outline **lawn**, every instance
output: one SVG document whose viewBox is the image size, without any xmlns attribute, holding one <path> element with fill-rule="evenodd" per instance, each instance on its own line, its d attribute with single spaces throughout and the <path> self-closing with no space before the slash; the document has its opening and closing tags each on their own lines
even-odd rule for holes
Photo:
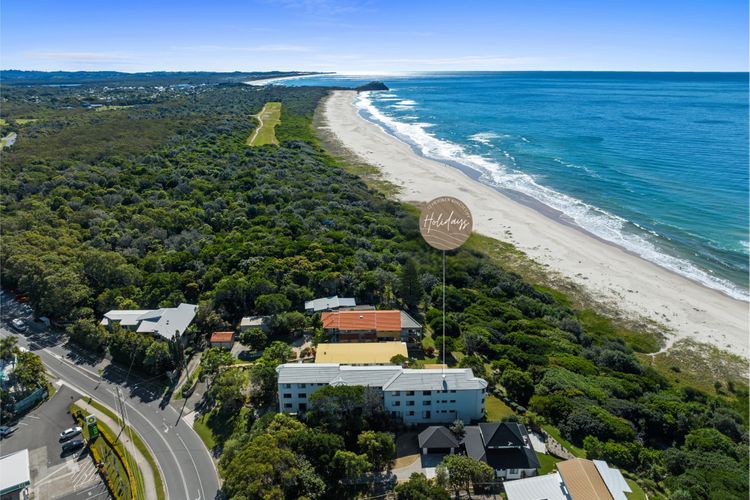
<svg viewBox="0 0 750 500">
<path fill-rule="evenodd" d="M 39 119 L 30 119 L 18 118 L 15 120 L 17 124 L 22 125 L 23 125 L 36 122 Z"/>
<path fill-rule="evenodd" d="M 208 450 L 212 450 L 217 446 L 216 440 L 211 429 L 208 427 L 207 422 L 209 414 L 205 414 L 200 416 L 194 420 L 193 428 L 198 435 L 201 439 Z"/>
<path fill-rule="evenodd" d="M 247 144 L 251 146 L 258 146 L 272 144 L 278 145 L 279 143 L 275 134 L 275 128 L 280 123 L 281 113 L 281 102 L 267 102 L 259 114 L 255 115 L 259 122 L 259 127 L 252 133 L 248 139 Z"/>
<path fill-rule="evenodd" d="M 555 469 L 555 465 L 562 460 L 549 454 L 537 453 L 536 454 L 539 460 L 540 464 L 539 471 L 539 475 L 547 474 L 551 472 Z"/>
<path fill-rule="evenodd" d="M 629 500 L 645 500 L 648 498 L 645 493 L 642 489 L 636 482 L 631 479 L 626 478 L 626 482 L 632 488 L 632 493 L 625 494 Z"/>
<path fill-rule="evenodd" d="M 513 410 L 495 396 L 487 394 L 485 405 L 486 416 L 488 421 L 500 421 L 504 417 L 514 414 Z"/>
</svg>

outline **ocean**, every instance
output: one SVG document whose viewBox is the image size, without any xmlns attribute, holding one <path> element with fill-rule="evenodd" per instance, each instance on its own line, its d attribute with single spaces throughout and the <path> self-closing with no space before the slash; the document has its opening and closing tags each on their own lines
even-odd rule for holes
<svg viewBox="0 0 750 500">
<path fill-rule="evenodd" d="M 543 204 L 561 213 L 565 220 L 602 239 L 618 245 L 650 261 L 738 299 L 748 300 L 749 255 L 748 172 L 748 73 L 487 72 L 462 72 L 389 75 L 329 75 L 277 81 L 284 85 L 356 86 L 374 80 L 384 81 L 390 91 L 361 93 L 356 101 L 363 117 L 375 122 L 425 156 L 470 170 L 478 180 L 519 199 Z"/>
</svg>

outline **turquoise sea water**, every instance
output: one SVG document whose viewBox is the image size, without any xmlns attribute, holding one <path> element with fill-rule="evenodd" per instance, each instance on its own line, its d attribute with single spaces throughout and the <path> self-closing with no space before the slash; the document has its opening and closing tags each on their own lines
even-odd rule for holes
<svg viewBox="0 0 750 500">
<path fill-rule="evenodd" d="M 354 86 L 374 80 L 383 80 L 392 90 L 361 94 L 357 103 L 364 117 L 376 122 L 427 157 L 462 165 L 476 172 L 480 180 L 505 192 L 520 193 L 563 213 L 569 221 L 599 237 L 619 245 L 655 263 L 741 299 L 748 299 L 748 74 L 660 73 L 505 72 L 501 73 L 443 73 L 396 75 L 337 75 L 286 80 L 281 84 Z"/>
</svg>

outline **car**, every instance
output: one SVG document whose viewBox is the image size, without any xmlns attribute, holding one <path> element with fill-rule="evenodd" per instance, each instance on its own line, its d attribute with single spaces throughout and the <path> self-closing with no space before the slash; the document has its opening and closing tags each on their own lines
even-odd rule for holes
<svg viewBox="0 0 750 500">
<path fill-rule="evenodd" d="M 0 426 L 0 439 L 5 438 L 11 435 L 17 428 L 12 428 L 8 426 Z"/>
<path fill-rule="evenodd" d="M 83 428 L 76 426 L 67 429 L 61 432 L 59 438 L 61 442 L 66 441 L 77 435 L 81 434 Z"/>
<path fill-rule="evenodd" d="M 24 332 L 28 330 L 28 327 L 24 321 L 18 318 L 16 318 L 11 321 L 11 325 L 16 331 L 20 332 Z"/>
<path fill-rule="evenodd" d="M 84 446 L 84 440 L 80 439 L 70 441 L 66 442 L 62 445 L 62 454 L 66 454 L 74 451 Z"/>
</svg>

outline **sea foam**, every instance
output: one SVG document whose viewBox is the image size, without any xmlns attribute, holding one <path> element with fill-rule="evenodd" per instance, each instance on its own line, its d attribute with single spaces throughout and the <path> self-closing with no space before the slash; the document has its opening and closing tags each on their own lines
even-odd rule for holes
<svg viewBox="0 0 750 500">
<path fill-rule="evenodd" d="M 424 124 L 402 122 L 384 114 L 374 105 L 369 92 L 361 92 L 356 101 L 357 107 L 371 120 L 396 137 L 410 144 L 425 157 L 440 161 L 456 162 L 479 173 L 481 181 L 497 188 L 518 192 L 560 212 L 567 220 L 597 237 L 617 245 L 651 262 L 740 300 L 750 301 L 750 294 L 729 281 L 716 277 L 685 260 L 665 253 L 649 240 L 648 234 L 638 234 L 639 228 L 628 220 L 538 183 L 532 176 L 476 154 L 469 153 L 460 145 L 440 139 L 426 131 Z M 416 105 L 415 101 L 405 100 L 394 107 L 401 105 L 410 108 Z M 475 136 L 473 140 L 480 142 L 492 139 L 487 135 Z"/>
</svg>

